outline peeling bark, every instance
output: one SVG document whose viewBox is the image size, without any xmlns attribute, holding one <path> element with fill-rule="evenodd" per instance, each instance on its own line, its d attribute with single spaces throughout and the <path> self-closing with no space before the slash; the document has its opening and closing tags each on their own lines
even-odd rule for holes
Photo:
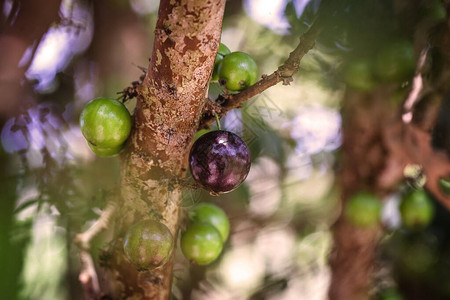
<svg viewBox="0 0 450 300">
<path fill-rule="evenodd" d="M 197 129 L 206 98 L 207 89 L 219 44 L 225 1 L 195 0 L 184 0 L 176 1 L 164 0 L 160 5 L 152 56 L 144 82 L 138 89 L 138 101 L 134 116 L 135 123 L 124 154 L 121 155 L 121 193 L 122 199 L 118 209 L 120 219 L 117 230 L 119 235 L 140 220 L 152 217 L 160 219 L 171 231 L 176 241 L 180 218 L 181 189 L 176 183 L 176 179 L 184 177 L 187 167 L 187 158 L 192 141 Z M 173 257 L 163 266 L 152 271 L 138 272 L 123 256 L 122 244 L 119 240 L 111 253 L 112 257 L 105 262 L 112 285 L 104 288 L 116 299 L 168 299 L 170 295 L 173 263 Z"/>
</svg>

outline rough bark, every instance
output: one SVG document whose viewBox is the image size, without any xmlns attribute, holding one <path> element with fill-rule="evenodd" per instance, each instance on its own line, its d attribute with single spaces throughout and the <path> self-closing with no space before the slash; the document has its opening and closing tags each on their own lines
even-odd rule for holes
<svg viewBox="0 0 450 300">
<path fill-rule="evenodd" d="M 163 0 L 160 4 L 152 56 L 144 82 L 139 88 L 138 102 L 134 115 L 135 125 L 125 151 L 121 158 L 121 200 L 119 206 L 119 214 L 120 222 L 117 229 L 121 233 L 137 221 L 151 217 L 159 218 L 171 231 L 176 241 L 180 218 L 181 189 L 174 179 L 183 177 L 187 169 L 187 158 L 192 140 L 198 127 L 205 101 L 208 84 L 219 44 L 225 1 L 197 0 L 183 0 L 175 1 Z M 106 263 L 112 285 L 108 288 L 115 299 L 168 299 L 170 295 L 173 263 L 173 257 L 163 266 L 152 271 L 139 272 L 124 259 L 120 241 Z"/>
</svg>

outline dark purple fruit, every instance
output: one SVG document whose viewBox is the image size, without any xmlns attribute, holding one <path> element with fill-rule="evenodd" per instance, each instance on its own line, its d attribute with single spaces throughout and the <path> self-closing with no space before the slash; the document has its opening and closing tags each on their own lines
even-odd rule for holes
<svg viewBox="0 0 450 300">
<path fill-rule="evenodd" d="M 246 178 L 250 169 L 250 153 L 248 147 L 240 137 L 233 133 L 226 131 L 219 130 L 206 133 L 197 140 L 191 148 L 189 162 L 192 175 L 197 182 L 206 189 L 215 193 L 227 193 L 237 188 Z"/>
</svg>

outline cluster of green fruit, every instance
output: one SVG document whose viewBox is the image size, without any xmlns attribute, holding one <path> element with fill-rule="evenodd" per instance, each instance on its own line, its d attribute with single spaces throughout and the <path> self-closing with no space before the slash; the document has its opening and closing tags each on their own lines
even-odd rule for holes
<svg viewBox="0 0 450 300">
<path fill-rule="evenodd" d="M 89 102 L 84 108 L 80 117 L 80 125 L 81 131 L 92 151 L 99 156 L 105 157 L 109 156 L 113 156 L 119 153 L 123 148 L 124 144 L 130 133 L 132 125 L 131 118 L 128 110 L 122 103 L 114 99 L 106 98 L 97 98 Z"/>
<path fill-rule="evenodd" d="M 218 257 L 229 234 L 229 221 L 224 211 L 214 204 L 203 203 L 197 205 L 190 210 L 189 214 L 190 224 L 187 229 L 183 233 L 181 239 L 181 249 L 186 258 L 195 263 L 200 265 L 204 265 L 213 261 Z M 123 246 L 125 255 L 130 262 L 139 270 L 152 270 L 165 264 L 169 259 L 174 247 L 174 239 L 168 227 L 159 221 L 149 219 L 140 222 L 130 227 L 125 236 Z"/>
<path fill-rule="evenodd" d="M 211 263 L 219 256 L 222 251 L 223 245 L 226 241 L 228 237 L 230 224 L 228 219 L 224 211 L 216 205 L 205 203 L 201 203 L 192 208 L 189 212 L 189 219 L 190 223 L 187 228 L 182 234 L 181 239 L 181 249 L 185 257 L 189 260 L 199 265 L 203 265 Z"/>
<path fill-rule="evenodd" d="M 344 67 L 343 74 L 343 79 L 348 86 L 356 90 L 363 91 L 369 91 L 376 87 L 379 81 L 386 82 L 400 82 L 406 80 L 413 74 L 415 66 L 415 59 L 413 45 L 408 40 L 399 40 L 383 48 L 377 53 L 375 58 L 365 57 L 352 60 Z"/>
<path fill-rule="evenodd" d="M 404 194 L 399 207 L 403 225 L 407 228 L 412 229 L 420 229 L 425 227 L 430 224 L 434 216 L 434 207 L 432 202 L 427 193 L 422 189 L 413 189 Z M 370 227 L 377 224 L 379 222 L 381 211 L 381 203 L 377 196 L 366 192 L 359 192 L 351 197 L 346 204 L 344 213 L 347 219 L 353 224 L 360 227 Z"/>
<path fill-rule="evenodd" d="M 254 84 L 258 77 L 258 69 L 256 64 L 252 57 L 241 51 L 231 52 L 227 46 L 221 43 L 220 44 L 216 57 L 211 81 L 218 81 L 221 85 L 225 86 L 228 91 L 241 91 Z"/>
</svg>

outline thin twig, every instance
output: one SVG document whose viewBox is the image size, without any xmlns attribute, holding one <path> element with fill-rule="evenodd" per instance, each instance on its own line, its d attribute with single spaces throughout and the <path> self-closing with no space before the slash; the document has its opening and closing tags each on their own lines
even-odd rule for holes
<svg viewBox="0 0 450 300">
<path fill-rule="evenodd" d="M 292 76 L 298 72 L 301 59 L 314 47 L 316 38 L 322 30 L 323 25 L 319 18 L 318 18 L 305 34 L 301 35 L 299 44 L 290 54 L 287 60 L 275 71 L 269 75 L 263 75 L 261 80 L 239 93 L 240 94 L 230 95 L 225 98 L 222 104 L 215 103 L 212 101 L 208 101 L 205 106 L 201 121 L 199 127 L 202 128 L 206 127 L 215 120 L 215 112 L 221 117 L 228 113 L 232 109 L 240 107 L 244 102 L 257 95 L 263 92 L 269 88 L 281 82 L 285 85 L 289 85 L 293 80 Z"/>
<path fill-rule="evenodd" d="M 90 243 L 92 239 L 104 229 L 106 229 L 110 221 L 110 220 L 116 209 L 116 205 L 114 203 L 110 203 L 100 217 L 89 229 L 82 233 L 76 235 L 75 239 L 75 243 L 80 249 L 85 250 L 90 250 Z"/>
<path fill-rule="evenodd" d="M 82 270 L 79 275 L 79 280 L 84 288 L 85 294 L 86 299 L 96 299 L 100 292 L 100 287 L 98 277 L 96 272 L 94 263 L 92 257 L 88 251 L 82 250 L 80 253 L 80 258 L 81 262 Z"/>
<path fill-rule="evenodd" d="M 91 240 L 104 229 L 106 229 L 116 210 L 116 206 L 114 203 L 110 203 L 100 217 L 89 229 L 75 236 L 75 243 L 80 249 L 81 271 L 79 275 L 79 279 L 84 289 L 86 298 L 89 299 L 95 299 L 100 293 L 100 286 L 94 263 L 91 255 L 89 252 Z"/>
</svg>

